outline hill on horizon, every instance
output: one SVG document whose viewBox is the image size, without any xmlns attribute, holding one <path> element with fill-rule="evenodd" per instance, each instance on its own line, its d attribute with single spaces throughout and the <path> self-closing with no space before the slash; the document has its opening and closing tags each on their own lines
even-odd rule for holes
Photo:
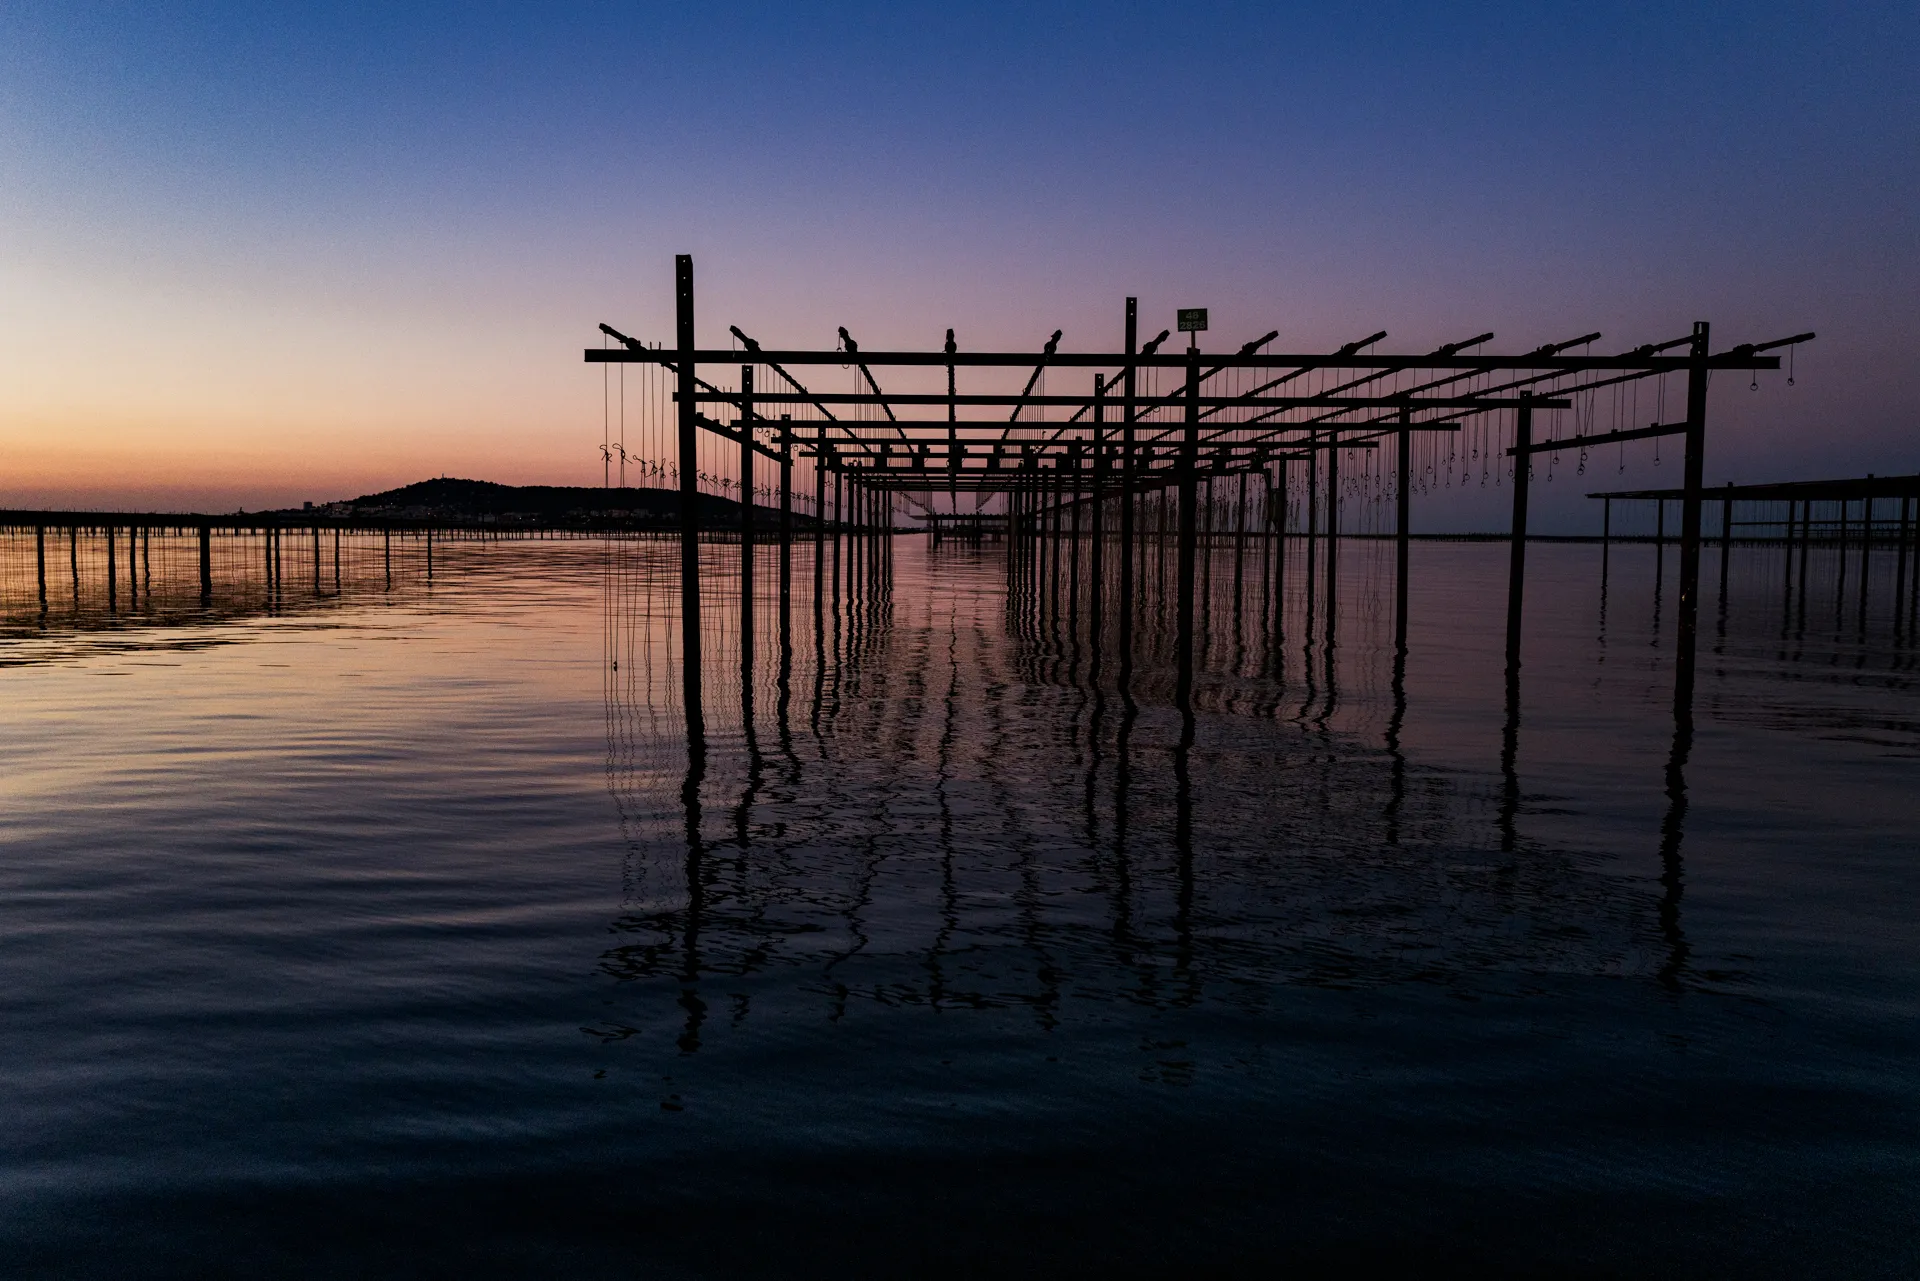
<svg viewBox="0 0 1920 1281">
<path fill-rule="evenodd" d="M 439 477 L 325 506 L 326 511 L 363 516 L 385 515 L 411 519 L 491 517 L 505 521 L 624 520 L 668 524 L 679 521 L 680 495 L 677 489 L 532 485 L 518 486 L 463 478 Z M 701 494 L 700 515 L 703 524 L 723 527 L 739 523 L 740 502 L 719 495 Z M 779 509 L 756 503 L 756 511 L 765 514 L 755 525 L 777 521 Z M 796 524 L 811 524 L 811 517 L 795 511 Z"/>
</svg>

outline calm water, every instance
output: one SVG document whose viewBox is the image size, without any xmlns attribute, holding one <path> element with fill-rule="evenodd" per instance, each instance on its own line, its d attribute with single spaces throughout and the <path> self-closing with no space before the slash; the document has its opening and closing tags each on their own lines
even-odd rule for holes
<svg viewBox="0 0 1920 1281">
<path fill-rule="evenodd" d="M 673 547 L 589 542 L 453 544 L 429 584 L 407 558 L 393 586 L 351 547 L 340 587 L 295 565 L 282 598 L 226 582 L 210 615 L 136 579 L 107 612 L 94 566 L 40 614 L 13 547 L 0 664 L 0 1247 L 9 1275 L 1268 1275 L 1390 1265 L 1418 1274 L 1908 1276 L 1920 1273 L 1919 694 L 1886 560 L 1859 609 L 1858 574 L 1815 552 L 1802 591 L 1775 550 L 1736 549 L 1724 599 L 1709 555 L 1701 685 L 1690 736 L 1670 713 L 1674 554 L 1597 547 L 1536 545 L 1518 706 L 1501 669 L 1504 546 L 1417 544 L 1409 654 L 1395 679 L 1388 545 L 1347 541 L 1331 646 L 1321 596 L 1309 621 L 1295 549 L 1280 638 L 1263 627 L 1259 561 L 1215 555 L 1190 748 L 1183 748 L 1158 604 L 1147 601 L 1131 707 L 1105 644 L 1008 600 L 1002 555 L 898 540 L 890 592 L 827 592 L 816 651 L 811 562 L 796 561 L 791 662 L 781 673 L 771 558 L 760 562 L 760 648 L 743 698 L 730 547 L 709 547 L 708 757 L 690 774 L 680 707 Z M 186 545 L 155 547 L 161 566 L 192 563 Z"/>
</svg>

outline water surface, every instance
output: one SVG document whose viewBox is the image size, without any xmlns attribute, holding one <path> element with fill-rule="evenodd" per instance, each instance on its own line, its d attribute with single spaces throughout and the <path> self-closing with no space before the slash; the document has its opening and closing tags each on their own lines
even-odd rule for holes
<svg viewBox="0 0 1920 1281">
<path fill-rule="evenodd" d="M 707 547 L 706 754 L 689 758 L 679 697 L 676 548 L 655 542 L 457 543 L 387 574 L 369 547 L 249 587 L 245 547 L 210 608 L 168 594 L 166 572 L 105 598 L 92 560 L 42 611 L 10 548 L 0 658 L 0 1092 L 0 1235 L 14 1275 L 868 1275 L 999 1272 L 1182 1276 L 1392 1267 L 1550 1275 L 1911 1276 L 1920 1174 L 1914 787 L 1920 739 L 1909 610 L 1884 557 L 1867 593 L 1822 550 L 1795 579 L 1777 549 L 1735 548 L 1723 596 L 1709 555 L 1700 684 L 1691 719 L 1672 714 L 1673 551 L 1539 544 L 1531 552 L 1525 663 L 1510 686 L 1503 663 L 1504 546 L 1416 544 L 1408 650 L 1394 652 L 1390 543 L 1344 540 L 1333 627 L 1293 545 L 1276 630 L 1264 551 L 1213 553 L 1190 724 L 1175 706 L 1166 607 L 1145 589 L 1133 674 L 1121 688 L 1110 570 L 1100 635 L 1077 606 L 1010 593 L 1003 552 L 899 540 L 888 579 L 826 575 L 816 614 L 810 553 L 797 554 L 784 664 L 773 553 L 761 552 L 752 674 L 742 684 L 734 546 Z"/>
</svg>

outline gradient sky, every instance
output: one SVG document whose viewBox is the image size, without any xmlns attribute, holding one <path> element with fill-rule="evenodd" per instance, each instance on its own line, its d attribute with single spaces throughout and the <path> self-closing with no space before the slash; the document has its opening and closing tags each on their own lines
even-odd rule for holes
<svg viewBox="0 0 1920 1281">
<path fill-rule="evenodd" d="M 17 5 L 0 10 L 0 504 L 229 509 L 344 497 L 443 473 L 513 482 L 599 483 L 600 373 L 579 360 L 601 319 L 649 339 L 671 336 L 671 255 L 696 255 L 702 345 L 724 346 L 729 322 L 774 345 L 831 345 L 841 323 L 872 347 L 937 344 L 950 324 L 970 348 L 1035 347 L 1057 326 L 1070 350 L 1117 346 L 1121 297 L 1135 293 L 1155 329 L 1180 305 L 1209 305 L 1218 348 L 1277 327 L 1285 350 L 1319 350 L 1385 328 L 1385 349 L 1422 349 L 1491 329 L 1507 351 L 1600 329 L 1611 352 L 1713 321 L 1717 346 L 1817 329 L 1789 390 L 1781 376 L 1713 388 L 1708 482 L 1920 470 L 1908 390 L 1920 304 L 1920 8 L 1910 5 L 944 6 Z M 1420 524 L 1499 526 L 1493 511 L 1435 498 Z M 1573 484 L 1543 494 L 1544 527 L 1589 519 Z M 1645 452 L 1597 485 L 1675 483 Z"/>
</svg>

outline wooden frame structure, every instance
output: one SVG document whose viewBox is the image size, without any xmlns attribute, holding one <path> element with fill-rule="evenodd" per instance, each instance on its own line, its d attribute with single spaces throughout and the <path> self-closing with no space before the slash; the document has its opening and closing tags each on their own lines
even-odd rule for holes
<svg viewBox="0 0 1920 1281">
<path fill-rule="evenodd" d="M 1062 511 L 1090 512 L 1094 582 L 1108 535 L 1118 535 L 1122 676 L 1129 670 L 1134 505 L 1121 502 L 1117 532 L 1100 526 L 1106 498 L 1166 490 L 1177 493 L 1177 700 L 1185 708 L 1191 687 L 1197 482 L 1204 475 L 1267 475 L 1303 462 L 1325 499 L 1310 502 L 1309 521 L 1327 510 L 1326 574 L 1331 585 L 1338 543 L 1339 461 L 1343 453 L 1391 444 L 1397 456 L 1397 639 L 1405 646 L 1410 447 L 1417 436 L 1455 432 L 1482 415 L 1512 416 L 1514 472 L 1507 652 L 1509 666 L 1519 665 L 1530 459 L 1538 454 L 1677 434 L 1686 440 L 1676 706 L 1690 705 L 1693 681 L 1708 377 L 1714 372 L 1778 369 L 1771 351 L 1813 338 L 1811 333 L 1714 352 L 1704 321 L 1683 337 L 1613 355 L 1570 354 L 1600 338 L 1597 332 L 1513 355 L 1483 354 L 1486 333 L 1424 353 L 1380 353 L 1381 331 L 1327 353 L 1272 353 L 1276 330 L 1224 354 L 1203 353 L 1196 340 L 1183 351 L 1163 352 L 1167 331 L 1141 344 L 1136 301 L 1127 299 L 1119 350 L 1063 353 L 1057 330 L 1039 352 L 964 352 L 952 338 L 938 351 L 863 350 L 843 327 L 833 350 L 766 350 L 735 325 L 736 350 L 696 345 L 693 259 L 683 254 L 675 261 L 675 343 L 652 348 L 602 323 L 618 346 L 585 349 L 588 363 L 652 363 L 672 373 L 681 504 L 683 687 L 690 745 L 702 745 L 697 448 L 703 431 L 737 444 L 744 478 L 759 455 L 781 464 L 781 511 L 791 510 L 791 463 L 796 454 L 816 463 L 817 515 L 824 516 L 825 476 L 833 476 L 836 520 L 816 535 L 840 537 L 849 524 L 868 540 L 862 555 L 884 562 L 896 502 L 939 493 L 1003 497 L 1012 577 L 1031 572 L 1035 542 L 1060 535 Z M 1571 408 L 1597 390 L 1666 374 L 1686 379 L 1684 419 L 1568 436 L 1536 434 L 1536 415 Z M 859 370 L 860 391 L 828 391 L 806 383 L 824 366 Z M 882 376 L 945 374 L 945 389 L 880 385 Z M 1040 386 L 1047 373 L 1086 380 L 1083 391 L 1056 392 Z M 742 575 L 751 582 L 751 510 L 742 517 Z M 740 371 L 732 389 L 701 376 L 721 366 Z M 1003 387 L 960 389 L 960 371 L 984 383 L 1013 376 Z M 742 635 L 751 637 L 752 592 L 744 591 Z M 791 416 L 802 409 L 818 415 L 810 436 Z"/>
</svg>

